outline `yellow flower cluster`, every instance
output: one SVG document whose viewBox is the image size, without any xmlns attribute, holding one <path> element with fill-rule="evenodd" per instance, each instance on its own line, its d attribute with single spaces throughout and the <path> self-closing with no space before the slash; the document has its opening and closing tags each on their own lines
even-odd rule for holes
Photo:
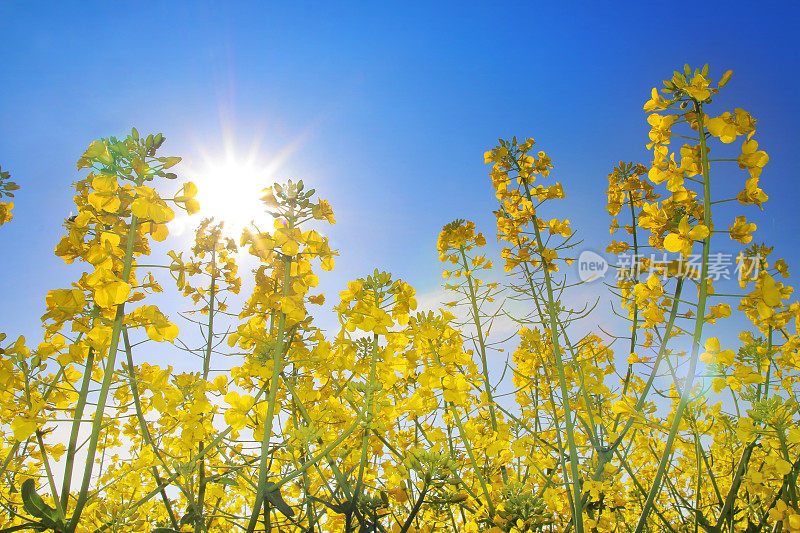
<svg viewBox="0 0 800 533">
<path fill-rule="evenodd" d="M 755 240 L 756 224 L 735 212 L 727 226 L 712 223 L 730 206 L 763 205 L 767 197 L 758 184 L 769 158 L 754 141 L 756 119 L 742 109 L 709 116 L 710 101 L 731 78 L 729 71 L 716 83 L 707 68 L 686 67 L 653 91 L 646 105 L 651 164 L 620 163 L 608 174 L 607 204 L 612 240 L 605 251 L 634 258 L 619 265 L 609 307 L 594 305 L 560 268 L 571 263 L 577 245 L 569 219 L 546 214 L 565 193 L 561 183 L 547 184 L 554 162 L 528 138 L 503 140 L 485 154 L 498 205 L 495 213 L 502 273 L 493 268 L 492 248 L 473 222 L 459 219 L 443 226 L 437 240 L 448 310 L 421 309 L 415 288 L 381 270 L 348 282 L 333 310 L 340 324 L 331 334 L 317 327 L 308 306 L 325 304 L 315 269 L 331 271 L 337 252 L 318 228 L 335 220 L 332 207 L 299 181 L 265 188 L 262 200 L 272 226 L 248 228 L 237 243 L 225 236 L 223 223 L 208 218 L 199 223 L 188 249 L 165 252 L 165 264 L 144 264 L 152 241 L 166 241 L 176 211 L 197 212 L 196 189 L 189 181 L 170 194 L 163 191 L 179 158 L 158 156 L 163 135 L 93 141 L 77 164 L 89 172 L 75 184 L 77 214 L 67 221 L 55 255 L 86 267 L 70 285 L 47 292 L 41 344 L 0 334 L 0 524 L 3 531 L 213 533 L 226 531 L 492 533 L 699 531 L 715 532 L 800 531 L 800 303 L 793 299 L 787 263 Z M 737 256 L 739 296 L 724 294 L 736 282 L 714 281 L 712 266 L 721 232 L 745 247 Z M 742 192 L 730 199 L 711 186 L 711 175 L 727 163 L 747 171 Z M 161 283 L 170 276 L 188 303 L 182 330 L 158 306 L 166 301 Z M 711 160 L 711 147 L 730 144 L 745 137 L 739 156 Z M 252 277 L 239 277 L 242 261 L 253 261 Z M 154 364 L 174 349 L 173 366 Z M 13 190 L 3 173 L 0 190 Z"/>
</svg>

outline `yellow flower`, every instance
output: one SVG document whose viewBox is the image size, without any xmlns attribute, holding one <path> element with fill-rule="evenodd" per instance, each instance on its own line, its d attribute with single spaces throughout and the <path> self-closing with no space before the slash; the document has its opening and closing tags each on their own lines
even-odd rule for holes
<svg viewBox="0 0 800 533">
<path fill-rule="evenodd" d="M 779 307 L 781 304 L 782 295 L 780 290 L 776 285 L 775 279 L 767 273 L 756 290 L 757 295 L 756 308 L 759 315 L 762 319 L 768 319 L 772 317 L 774 313 L 773 309 Z"/>
<path fill-rule="evenodd" d="M 167 318 L 156 306 L 151 305 L 145 306 L 135 311 L 135 316 L 141 317 L 145 324 L 145 329 L 149 337 L 153 340 L 158 342 L 165 341 L 171 342 L 179 335 L 179 329 L 176 325 L 169 322 Z"/>
<path fill-rule="evenodd" d="M 691 84 L 684 89 L 689 96 L 699 101 L 703 101 L 707 99 L 712 95 L 708 88 L 709 82 L 701 73 L 696 73 L 689 82 Z"/>
<path fill-rule="evenodd" d="M 225 396 L 225 400 L 231 407 L 226 410 L 224 416 L 225 421 L 235 430 L 239 430 L 245 427 L 248 419 L 248 413 L 255 403 L 255 399 L 248 395 L 240 396 L 236 391 L 231 391 Z"/>
<path fill-rule="evenodd" d="M 111 155 L 105 142 L 101 140 L 96 140 L 91 143 L 82 157 L 77 161 L 77 169 L 87 168 L 91 167 L 94 161 L 99 161 L 105 164 L 109 165 L 113 162 L 113 158 Z"/>
<path fill-rule="evenodd" d="M 439 235 L 437 244 L 437 248 L 440 253 L 440 261 L 445 261 L 453 257 L 446 254 L 451 249 L 457 250 L 463 246 L 467 251 L 474 246 L 482 246 L 486 243 L 485 239 L 481 233 L 475 233 L 475 223 L 471 221 L 466 221 L 459 219 L 445 225 Z"/>
<path fill-rule="evenodd" d="M 707 364 L 719 363 L 725 366 L 730 366 L 733 364 L 735 356 L 735 352 L 731 349 L 722 350 L 719 341 L 716 337 L 710 337 L 705 343 L 705 351 L 700 356 L 700 360 Z"/>
<path fill-rule="evenodd" d="M 647 117 L 647 122 L 651 125 L 651 129 L 649 136 L 652 142 L 647 145 L 647 149 L 651 149 L 656 144 L 669 144 L 671 135 L 671 127 L 676 118 L 675 115 L 662 116 L 658 114 L 654 113 Z"/>
<path fill-rule="evenodd" d="M 159 196 L 154 189 L 146 186 L 138 186 L 134 188 L 137 195 L 136 199 L 131 203 L 131 212 L 140 219 L 149 220 L 158 224 L 170 221 L 174 218 L 174 213 L 164 202 Z"/>
<path fill-rule="evenodd" d="M 745 244 L 751 243 L 753 236 L 750 234 L 758 228 L 755 223 L 747 223 L 746 216 L 737 216 L 734 224 L 729 227 L 731 239 L 738 241 Z"/>
<path fill-rule="evenodd" d="M 670 102 L 661 97 L 657 89 L 654 86 L 651 91 L 651 99 L 646 102 L 643 107 L 645 112 L 651 112 L 657 110 L 664 110 L 669 106 Z M 491 154 L 488 151 L 487 154 Z"/>
<path fill-rule="evenodd" d="M 80 312 L 86 306 L 86 300 L 83 291 L 79 289 L 58 289 L 48 292 L 46 299 L 47 308 L 50 310 L 56 310 L 72 314 Z"/>
<path fill-rule="evenodd" d="M 769 197 L 758 187 L 759 181 L 757 177 L 750 177 L 745 184 L 745 189 L 740 192 L 737 196 L 737 200 L 744 205 L 753 204 L 758 205 L 763 211 L 762 203 L 768 200 Z"/>
<path fill-rule="evenodd" d="M 141 226 L 149 233 L 154 240 L 160 242 L 165 240 L 169 234 L 168 228 L 166 224 L 158 224 L 154 222 L 147 222 Z"/>
<path fill-rule="evenodd" d="M 735 114 L 726 112 L 717 117 L 709 119 L 706 123 L 706 127 L 709 132 L 716 137 L 720 138 L 723 143 L 732 143 L 738 135 L 746 135 L 751 136 L 755 131 L 756 120 L 752 118 L 750 114 L 742 109 L 736 107 Z"/>
<path fill-rule="evenodd" d="M 90 205 L 98 212 L 116 212 L 120 206 L 120 200 L 117 194 L 118 186 L 117 181 L 115 176 L 97 175 L 92 178 L 91 185 L 94 191 L 89 194 L 87 199 Z"/>
<path fill-rule="evenodd" d="M 564 221 L 560 221 L 557 219 L 552 219 L 547 223 L 550 234 L 559 234 L 564 237 L 568 237 L 573 233 L 569 225 L 570 223 L 569 219 L 565 219 Z"/>
<path fill-rule="evenodd" d="M 329 271 L 333 270 L 334 266 L 334 261 L 332 256 L 326 256 L 321 259 L 321 266 L 322 270 Z"/>
<path fill-rule="evenodd" d="M 186 182 L 183 186 L 181 190 L 173 199 L 177 204 L 183 204 L 183 207 L 187 212 L 190 215 L 197 213 L 200 208 L 199 203 L 195 198 L 197 191 L 196 185 L 192 182 Z"/>
<path fill-rule="evenodd" d="M 36 431 L 44 422 L 44 419 L 38 416 L 45 404 L 44 400 L 33 400 L 26 412 L 18 416 L 12 421 L 11 426 L 16 441 L 23 441 Z"/>
<path fill-rule="evenodd" d="M 330 205 L 327 200 L 319 200 L 319 203 L 312 208 L 314 218 L 321 220 L 326 219 L 331 225 L 336 223 L 334 216 L 333 211 Z"/>
<path fill-rule="evenodd" d="M 634 407 L 635 403 L 635 399 L 628 397 L 624 397 L 614 403 L 611 408 L 612 412 L 616 415 L 624 414 L 634 416 L 639 416 L 640 414 Z"/>
<path fill-rule="evenodd" d="M 748 170 L 752 178 L 758 178 L 763 168 L 769 161 L 769 156 L 764 150 L 758 150 L 758 144 L 756 140 L 752 139 L 747 139 L 742 146 L 742 153 L 737 160 L 740 168 Z"/>
<path fill-rule="evenodd" d="M 13 218 L 12 210 L 14 206 L 14 202 L 0 202 L 0 226 L 12 220 Z"/>
<path fill-rule="evenodd" d="M 684 257 L 691 255 L 692 246 L 694 241 L 705 239 L 710 234 L 708 229 L 704 224 L 699 224 L 690 229 L 689 226 L 688 217 L 683 217 L 678 226 L 678 233 L 671 233 L 664 238 L 664 247 L 671 252 L 681 252 Z"/>
</svg>

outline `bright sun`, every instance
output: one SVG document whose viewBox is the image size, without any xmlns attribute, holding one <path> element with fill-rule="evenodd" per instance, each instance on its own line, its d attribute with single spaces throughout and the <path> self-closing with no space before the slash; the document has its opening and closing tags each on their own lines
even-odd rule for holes
<svg viewBox="0 0 800 533">
<path fill-rule="evenodd" d="M 196 226 L 201 219 L 214 217 L 215 221 L 224 222 L 224 233 L 238 242 L 243 229 L 255 222 L 257 228 L 272 227 L 272 217 L 267 215 L 260 199 L 263 195 L 263 190 L 278 181 L 284 165 L 304 142 L 305 135 L 300 135 L 282 147 L 266 159 L 259 158 L 259 141 L 254 141 L 243 155 L 235 148 L 232 134 L 225 134 L 222 139 L 223 153 L 214 155 L 200 147 L 200 156 L 195 163 L 188 165 L 186 176 L 196 184 L 198 191 L 196 197 L 200 205 L 200 210 L 197 217 L 192 217 L 192 221 L 186 220 L 180 231 Z"/>
<path fill-rule="evenodd" d="M 191 176 L 198 188 L 197 198 L 200 204 L 199 216 L 203 218 L 212 217 L 225 223 L 225 233 L 237 240 L 242 230 L 255 220 L 256 224 L 265 220 L 264 208 L 259 199 L 263 194 L 262 190 L 272 183 L 270 170 L 266 168 L 258 168 L 254 163 L 237 161 L 228 157 L 223 163 L 209 163 L 202 172 Z"/>
</svg>

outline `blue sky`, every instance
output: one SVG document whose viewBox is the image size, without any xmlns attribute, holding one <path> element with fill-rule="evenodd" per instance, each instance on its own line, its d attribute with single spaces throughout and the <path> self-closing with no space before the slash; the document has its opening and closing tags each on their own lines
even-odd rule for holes
<svg viewBox="0 0 800 533">
<path fill-rule="evenodd" d="M 641 108 L 651 89 L 685 63 L 710 63 L 712 76 L 733 68 L 733 79 L 713 107 L 715 113 L 742 106 L 760 120 L 756 138 L 771 159 L 760 180 L 770 199 L 762 214 L 753 205 L 721 219 L 726 227 L 742 210 L 760 226 L 755 240 L 767 242 L 795 268 L 800 262 L 796 240 L 800 227 L 800 161 L 797 157 L 800 9 L 794 2 L 557 3 L 553 2 L 420 3 L 196 2 L 131 3 L 121 2 L 29 2 L 0 0 L 0 164 L 23 187 L 17 196 L 14 222 L 0 229 L 1 331 L 37 335 L 46 291 L 67 286 L 78 272 L 51 254 L 70 210 L 76 160 L 94 138 L 125 135 L 133 125 L 142 133 L 162 131 L 167 138 L 163 153 L 185 157 L 177 173 L 190 180 L 229 150 L 273 169 L 272 179 L 302 178 L 332 203 L 339 223 L 327 232 L 341 253 L 334 272 L 322 277 L 331 304 L 347 280 L 367 274 L 377 267 L 391 271 L 428 295 L 442 284 L 435 246 L 440 226 L 456 218 L 470 218 L 493 242 L 495 202 L 482 155 L 499 137 L 530 136 L 554 159 L 554 176 L 564 184 L 568 199 L 549 211 L 549 216 L 570 219 L 589 249 L 603 251 L 608 240 L 604 193 L 607 173 L 619 160 L 648 162 L 646 117 Z M 734 194 L 742 188 L 746 174 L 732 168 L 717 173 L 720 190 Z M 721 248 L 734 253 L 740 248 L 728 240 Z"/>
</svg>

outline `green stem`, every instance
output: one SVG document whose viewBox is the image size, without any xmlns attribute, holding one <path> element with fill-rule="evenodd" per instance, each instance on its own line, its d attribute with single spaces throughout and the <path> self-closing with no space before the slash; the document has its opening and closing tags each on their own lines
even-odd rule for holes
<svg viewBox="0 0 800 533">
<path fill-rule="evenodd" d="M 78 399 L 75 409 L 72 424 L 71 432 L 68 444 L 61 494 L 62 505 L 65 510 L 68 504 L 70 489 L 79 433 L 81 422 L 87 401 L 88 393 L 91 380 L 95 353 L 93 348 L 89 348 L 85 368 Z"/>
<path fill-rule="evenodd" d="M 18 441 L 14 443 L 14 444 L 4 460 L 1 468 L 0 466 L 0 479 L 4 475 L 8 467 L 8 465 L 11 461 L 19 448 L 20 442 Z"/>
<path fill-rule="evenodd" d="M 425 484 L 418 497 L 409 515 L 405 521 L 399 533 L 407 533 L 412 525 L 414 519 L 418 513 L 424 501 L 424 497 L 425 497 L 429 488 L 428 484 Z"/>
<path fill-rule="evenodd" d="M 89 497 L 89 487 L 91 483 L 93 467 L 102 425 L 102 421 L 109 390 L 113 378 L 116 356 L 125 314 L 123 302 L 117 306 L 108 352 L 103 379 L 93 419 L 91 435 L 88 447 L 83 479 L 73 515 L 68 527 L 68 533 L 74 533 L 78 525 L 80 517 Z M 136 236 L 137 217 L 132 214 L 129 230 L 127 237 L 125 259 L 121 279 L 124 283 L 128 283 L 133 262 L 133 249 Z"/>
<path fill-rule="evenodd" d="M 638 305 L 636 305 L 635 299 L 632 294 L 631 299 L 633 310 L 633 321 L 630 346 L 629 350 L 630 354 L 634 353 L 636 348 L 638 320 Z M 629 202 L 632 220 L 634 253 L 634 261 L 638 261 L 639 254 L 639 250 L 637 234 L 637 225 L 636 216 L 634 211 L 633 200 Z M 632 364 L 629 363 L 626 376 L 624 383 L 622 396 L 625 396 L 632 377 Z M 635 276 L 638 282 L 638 270 L 639 268 L 638 264 L 633 267 Z"/>
<path fill-rule="evenodd" d="M 122 334 L 123 342 L 123 346 L 125 350 L 128 368 L 129 384 L 138 421 L 141 429 L 142 437 L 147 445 L 153 450 L 154 454 L 168 471 L 167 465 L 154 442 L 146 422 L 141 404 L 139 392 L 133 363 L 131 346 L 128 335 L 127 328 L 123 328 Z M 174 529 L 179 529 L 179 525 L 174 513 L 169 499 L 164 489 L 162 489 L 161 495 L 169 516 L 172 525 Z M 155 465 L 151 469 L 157 484 L 161 485 L 161 478 Z M 189 492 L 182 489 L 184 493 Z"/>
<path fill-rule="evenodd" d="M 468 436 L 461 422 L 460 418 L 453 402 L 446 402 L 450 409 L 452 418 L 457 427 L 472 467 L 474 475 L 478 478 L 480 484 L 486 500 L 486 505 L 490 513 L 490 517 L 494 516 L 495 511 L 485 478 L 482 474 L 478 465 Z M 432 341 L 429 341 L 429 346 L 437 364 L 442 365 L 437 351 L 434 349 Z"/>
<path fill-rule="evenodd" d="M 462 259 L 467 281 L 471 306 L 471 313 L 476 329 L 479 345 L 479 354 L 482 366 L 482 372 L 489 411 L 491 426 L 495 436 L 498 432 L 498 426 L 492 389 L 489 375 L 486 345 L 483 333 L 482 328 L 473 279 L 470 273 L 470 265 L 466 256 L 464 246 L 460 246 L 459 251 Z M 508 477 L 506 468 L 503 464 L 500 469 L 504 483 L 508 483 Z"/>
<path fill-rule="evenodd" d="M 656 474 L 636 527 L 635 533 L 643 533 L 650 510 L 660 491 L 662 479 L 670 462 L 672 448 L 685 410 L 688 404 L 699 357 L 699 350 L 704 322 L 705 309 L 708 292 L 708 260 L 710 251 L 711 233 L 703 241 L 703 251 L 697 313 L 696 318 L 693 339 L 692 351 L 689 368 L 683 389 L 658 467 Z M 700 104 L 696 102 L 695 107 L 699 132 L 702 164 L 703 170 L 703 188 L 704 194 L 703 201 L 704 213 L 703 224 L 710 229 L 711 225 L 710 190 L 710 173 L 702 110 Z"/>
<path fill-rule="evenodd" d="M 216 246 L 211 250 L 211 264 L 212 270 L 210 290 L 209 295 L 208 327 L 207 341 L 203 365 L 203 379 L 207 380 L 209 375 L 211 354 L 213 345 L 213 334 L 216 288 L 216 276 L 217 272 L 216 263 Z"/>
<path fill-rule="evenodd" d="M 572 496 L 574 501 L 573 510 L 573 521 L 576 532 L 580 533 L 584 532 L 581 500 L 580 475 L 578 461 L 578 452 L 575 440 L 574 427 L 571 408 L 569 402 L 569 395 L 559 339 L 558 322 L 556 307 L 557 302 L 554 300 L 551 276 L 543 253 L 545 249 L 538 224 L 538 217 L 534 214 L 533 222 L 538 250 L 541 260 L 541 267 L 544 273 L 547 296 L 547 312 L 549 316 L 549 324 L 553 346 L 554 360 L 556 366 L 561 394 L 561 398 L 566 427 L 566 435 L 570 458 Z M 525 182 L 525 192 L 529 201 L 533 202 L 527 182 Z"/>
<path fill-rule="evenodd" d="M 284 383 L 286 384 L 296 406 L 307 426 L 313 427 L 313 421 L 305 407 L 301 402 L 298 394 L 291 381 L 284 379 Z M 350 494 L 348 486 L 345 482 L 344 477 L 329 454 L 324 457 L 335 476 L 338 487 L 342 487 L 344 494 L 347 499 L 350 499 Z M 322 445 L 323 441 L 320 437 L 317 441 L 319 445 Z M 358 411 L 353 405 L 354 411 Z"/>
<path fill-rule="evenodd" d="M 363 433 L 362 440 L 358 474 L 353 499 L 356 504 L 363 488 L 363 477 L 367 462 L 369 447 L 369 437 L 372 430 L 372 423 L 374 415 L 374 391 L 376 380 L 376 364 L 378 345 L 378 335 L 373 333 L 373 343 L 370 364 L 370 374 L 368 383 L 365 391 L 366 415 L 366 426 Z M 376 302 L 380 301 L 376 294 Z"/>
<path fill-rule="evenodd" d="M 363 413 L 359 413 L 351 426 L 342 433 L 337 439 L 333 441 L 310 459 L 304 463 L 292 473 L 286 475 L 273 484 L 273 488 L 277 488 L 305 473 L 308 469 L 315 465 L 323 458 L 327 456 L 357 429 L 363 418 Z"/>
<path fill-rule="evenodd" d="M 268 397 L 268 403 L 264 423 L 264 431 L 261 444 L 261 458 L 259 469 L 258 487 L 251 515 L 247 528 L 247 533 L 253 533 L 257 524 L 260 510 L 264 500 L 268 471 L 268 464 L 269 446 L 273 425 L 273 420 L 277 396 L 278 382 L 283 368 L 283 360 L 286 319 L 285 313 L 281 312 L 279 318 L 277 337 L 273 350 L 272 365 L 272 372 Z M 291 266 L 292 260 L 286 255 L 283 260 L 284 277 L 282 290 L 284 297 L 288 295 L 289 289 Z"/>
<path fill-rule="evenodd" d="M 61 501 L 58 495 L 54 479 L 52 473 L 44 443 L 41 430 L 37 429 L 35 433 L 44 465 L 47 478 L 59 518 L 63 521 L 65 518 L 64 510 L 62 506 Z"/>
<path fill-rule="evenodd" d="M 206 348 L 203 360 L 203 380 L 207 382 L 210 369 L 210 362 L 213 345 L 214 331 L 213 332 L 215 306 L 217 265 L 216 264 L 216 248 L 217 242 L 216 239 L 211 250 L 211 260 L 210 262 L 212 271 L 209 295 L 209 302 L 206 345 Z M 195 523 L 195 533 L 201 533 L 205 527 L 205 521 L 203 517 L 204 512 L 206 487 L 207 482 L 205 474 L 205 457 L 200 460 L 199 469 L 197 508 L 197 514 L 198 518 Z M 199 451 L 202 452 L 204 444 L 201 440 L 199 444 Z"/>
</svg>

